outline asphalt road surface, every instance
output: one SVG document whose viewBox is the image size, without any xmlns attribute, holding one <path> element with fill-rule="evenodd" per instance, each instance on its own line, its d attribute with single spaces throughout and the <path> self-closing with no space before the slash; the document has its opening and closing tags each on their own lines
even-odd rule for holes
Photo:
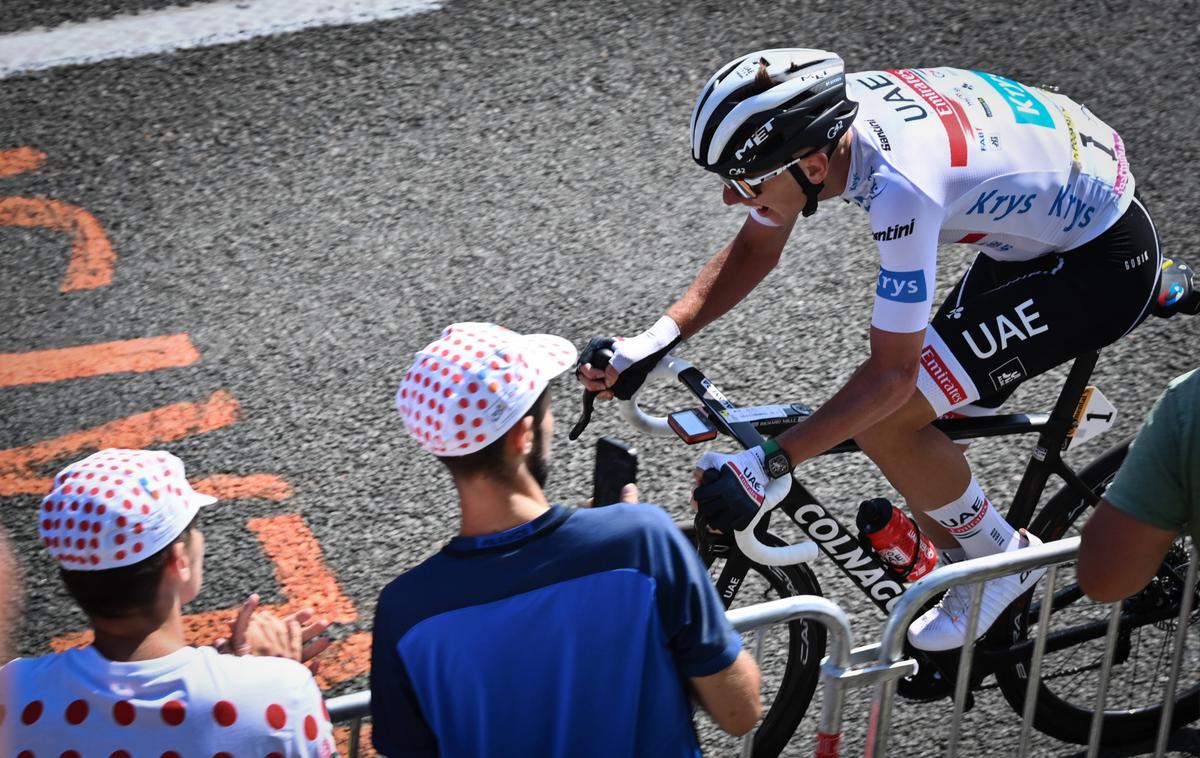
<svg viewBox="0 0 1200 758">
<path fill-rule="evenodd" d="M 384 23 L 320 29 L 226 46 L 59 69 L 0 80 L 0 150 L 30 146 L 46 156 L 0 177 L 0 200 L 24 197 L 88 211 L 116 254 L 111 281 L 70 289 L 67 267 L 78 219 L 0 231 L 0 354 L 178 336 L 163 367 L 82 376 L 83 354 L 53 354 L 67 366 L 59 375 L 0 388 L 0 521 L 11 534 L 27 579 L 18 653 L 45 653 L 54 638 L 85 628 L 35 537 L 36 482 L 100 444 L 141 439 L 180 454 L 193 477 L 215 477 L 237 498 L 204 514 L 208 550 L 206 586 L 191 612 L 227 609 L 255 590 L 274 603 L 293 601 L 288 589 L 321 587 L 338 596 L 334 632 L 350 665 L 326 667 L 332 694 L 364 688 L 361 648 L 379 590 L 389 579 L 436 550 L 456 529 L 456 500 L 446 475 L 407 439 L 391 397 L 414 352 L 454 320 L 492 320 L 521 331 L 550 331 L 580 342 L 595 333 L 633 333 L 652 323 L 714 251 L 735 232 L 744 214 L 721 206 L 719 184 L 690 161 L 686 126 L 696 91 L 715 67 L 746 49 L 803 45 L 836 49 L 854 69 L 946 65 L 994 71 L 1031 84 L 1053 83 L 1119 129 L 1166 253 L 1200 260 L 1192 190 L 1198 150 L 1200 28 L 1196 3 L 855 3 L 533 2 L 453 0 L 439 10 Z M 683 349 L 740 404 L 828 398 L 864 356 L 876 260 L 863 213 L 850 206 L 825 204 L 814 219 L 799 224 L 780 267 L 741 307 Z M 1095 382 L 1121 412 L 1114 430 L 1070 455 L 1081 462 L 1133 430 L 1168 380 L 1199 363 L 1200 318 L 1150 321 L 1102 355 Z M 605 406 L 582 442 L 567 444 L 564 429 L 574 418 L 577 388 L 563 381 L 553 405 L 560 429 L 549 491 L 555 500 L 579 504 L 589 493 L 593 439 L 611 433 L 635 441 L 641 453 L 643 494 L 684 520 L 695 448 L 636 436 Z M 821 499 L 848 515 L 862 498 L 892 493 L 860 455 L 805 463 L 801 472 Z M 964 718 L 963 755 L 1014 752 L 1019 719 L 992 688 Z M 936 754 L 943 747 L 951 706 L 943 702 L 897 706 L 893 755 Z M 1030 446 L 1024 441 L 978 443 L 970 453 L 976 472 L 995 501 L 1011 496 Z M 78 3 L 76 10 L 7 3 L 2 32 L 160 5 L 156 3 Z M 827 594 L 850 611 L 860 644 L 877 638 L 883 618 L 822 561 L 815 568 Z M 1061 371 L 1023 386 L 1011 408 L 1048 410 Z M 855 696 L 845 711 L 848 747 L 862 744 L 866 701 Z M 960 248 L 942 254 L 943 288 L 968 264 Z M 1035 733 L 1037 754 L 1071 756 L 1081 750 Z M 810 754 L 816 705 L 791 746 L 794 755 Z M 701 725 L 709 754 L 729 754 L 734 745 Z M 1172 741 L 1179 754 L 1195 754 L 1196 734 L 1186 729 Z M 660 409 L 687 398 L 664 390 L 651 396 Z"/>
</svg>

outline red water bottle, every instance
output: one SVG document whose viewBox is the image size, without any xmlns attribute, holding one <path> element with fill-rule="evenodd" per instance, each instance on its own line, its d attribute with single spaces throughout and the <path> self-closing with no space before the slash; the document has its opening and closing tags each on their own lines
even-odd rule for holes
<svg viewBox="0 0 1200 758">
<path fill-rule="evenodd" d="M 881 559 L 906 580 L 913 581 L 929 573 L 937 564 L 938 556 L 935 548 L 928 538 L 919 533 L 914 522 L 885 498 L 876 498 L 862 502 L 856 520 L 861 534 L 865 536 Z"/>
</svg>

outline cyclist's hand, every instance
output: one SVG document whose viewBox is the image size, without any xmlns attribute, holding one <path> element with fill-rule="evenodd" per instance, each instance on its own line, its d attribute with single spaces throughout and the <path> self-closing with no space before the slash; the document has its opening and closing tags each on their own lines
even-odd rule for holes
<svg viewBox="0 0 1200 758">
<path fill-rule="evenodd" d="M 765 470 L 765 454 L 760 446 L 732 455 L 710 452 L 704 454 L 697 463 L 697 468 L 703 471 L 701 485 L 694 490 L 693 497 L 699 510 L 708 520 L 711 526 L 722 530 L 743 529 L 749 525 L 763 503 L 769 478 Z"/>
<path fill-rule="evenodd" d="M 618 338 L 604 337 L 594 337 L 580 350 L 575 372 L 577 377 L 587 390 L 596 393 L 598 398 L 602 400 L 612 399 L 613 395 L 609 388 L 617 380 L 617 372 L 609 363 L 613 354 L 615 343 Z"/>
<path fill-rule="evenodd" d="M 641 334 L 631 338 L 593 339 L 580 354 L 577 375 L 587 389 L 598 392 L 601 399 L 608 399 L 614 396 L 627 401 L 638 391 L 650 372 L 658 363 L 681 339 L 679 328 L 669 316 L 663 316 L 652 327 Z M 602 370 L 593 364 L 593 357 L 596 351 L 606 348 L 612 352 L 612 357 L 607 367 Z"/>
</svg>

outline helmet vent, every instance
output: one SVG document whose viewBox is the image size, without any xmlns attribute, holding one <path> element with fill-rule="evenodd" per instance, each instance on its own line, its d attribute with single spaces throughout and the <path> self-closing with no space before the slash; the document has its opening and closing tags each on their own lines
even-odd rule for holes
<svg viewBox="0 0 1200 758">
<path fill-rule="evenodd" d="M 828 65 L 829 61 L 827 60 L 814 60 L 802 65 L 798 64 L 793 61 L 785 72 L 785 74 L 792 74 L 806 69 Z"/>
</svg>

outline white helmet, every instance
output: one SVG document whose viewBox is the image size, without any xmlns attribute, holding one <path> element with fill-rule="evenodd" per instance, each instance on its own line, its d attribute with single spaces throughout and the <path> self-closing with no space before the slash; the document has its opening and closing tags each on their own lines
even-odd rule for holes
<svg viewBox="0 0 1200 758">
<path fill-rule="evenodd" d="M 789 163 L 798 151 L 807 147 L 820 148 L 834 143 L 848 130 L 857 113 L 859 104 L 846 98 L 843 60 L 834 53 L 815 49 L 785 48 L 759 51 L 738 58 L 722 67 L 705 85 L 694 107 L 691 123 L 692 151 L 695 162 L 725 178 L 751 176 L 775 170 Z"/>
</svg>

